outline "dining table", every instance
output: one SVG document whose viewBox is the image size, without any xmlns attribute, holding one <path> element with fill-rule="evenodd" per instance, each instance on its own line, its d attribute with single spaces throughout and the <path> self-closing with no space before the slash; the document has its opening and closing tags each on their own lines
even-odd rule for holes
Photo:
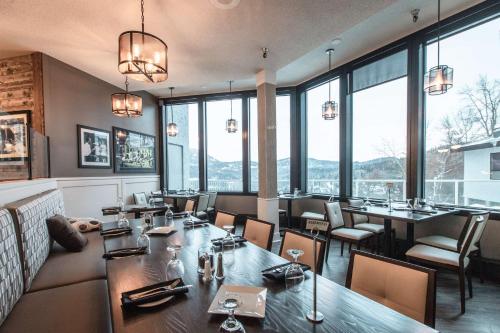
<svg viewBox="0 0 500 333">
<path fill-rule="evenodd" d="M 204 282 L 197 272 L 198 265 L 197 250 L 201 247 L 211 244 L 211 240 L 226 235 L 225 231 L 210 224 L 194 227 L 184 227 L 184 218 L 174 219 L 175 231 L 166 236 L 151 236 L 150 254 L 126 257 L 107 261 L 106 265 L 113 329 L 115 333 L 158 332 L 218 332 L 222 322 L 227 318 L 227 314 L 209 314 L 208 310 L 219 288 L 232 285 L 262 287 L 267 289 L 264 319 L 236 316 L 243 324 L 246 332 L 381 332 L 436 332 L 434 329 L 318 275 L 317 279 L 318 309 L 325 317 L 323 322 L 314 324 L 306 319 L 306 314 L 312 307 L 313 291 L 313 280 L 311 272 L 306 271 L 302 291 L 296 292 L 286 288 L 284 281 L 270 280 L 262 276 L 261 271 L 272 266 L 287 263 L 285 259 L 273 253 L 248 242 L 236 247 L 232 255 L 224 254 L 224 265 L 225 279 Z M 181 249 L 177 256 L 182 262 L 185 268 L 183 283 L 193 285 L 186 294 L 175 297 L 167 303 L 151 308 L 134 308 L 122 307 L 121 300 L 122 293 L 167 280 L 166 267 L 173 254 L 165 249 L 172 245 L 180 245 Z M 104 244 L 106 251 L 127 247 L 136 246 L 136 239 L 141 230 L 137 228 L 141 220 L 131 220 L 132 234 L 106 238 Z M 165 220 L 162 216 L 153 218 L 155 227 L 165 225 Z M 103 229 L 115 227 L 114 223 L 106 223 Z"/>
<path fill-rule="evenodd" d="M 123 212 L 129 214 L 133 214 L 136 219 L 140 218 L 142 213 L 149 212 L 156 212 L 160 213 L 162 212 L 166 212 L 170 206 L 170 205 L 162 203 L 155 203 L 152 205 L 148 204 L 138 205 L 136 204 L 124 205 L 123 210 L 118 207 L 105 207 L 101 208 L 103 216 L 116 215 L 120 212 Z"/>
<path fill-rule="evenodd" d="M 181 200 L 194 199 L 199 197 L 200 193 L 194 192 L 177 192 L 175 193 L 167 193 L 163 194 L 163 198 L 168 199 L 173 199 L 174 207 L 178 210 L 180 209 L 178 204 L 178 200 L 181 199 Z"/>
<path fill-rule="evenodd" d="M 282 194 L 278 195 L 278 199 L 281 200 L 287 201 L 287 226 L 288 228 L 292 228 L 292 205 L 293 201 L 301 200 L 306 199 L 312 198 L 312 195 L 303 193 L 298 194 L 290 193 L 285 193 L 287 194 Z"/>
<path fill-rule="evenodd" d="M 460 211 L 459 210 L 438 208 L 434 209 L 411 209 L 402 207 L 400 208 L 390 208 L 384 205 L 377 206 L 373 205 L 369 206 L 356 207 L 350 206 L 342 208 L 343 211 L 349 213 L 369 216 L 383 219 L 384 223 L 384 247 L 383 254 L 388 257 L 393 257 L 392 245 L 392 221 L 395 220 L 400 221 L 406 224 L 406 247 L 407 249 L 412 247 L 414 243 L 414 229 L 416 224 L 419 224 L 434 221 L 445 216 L 456 214 Z"/>
</svg>

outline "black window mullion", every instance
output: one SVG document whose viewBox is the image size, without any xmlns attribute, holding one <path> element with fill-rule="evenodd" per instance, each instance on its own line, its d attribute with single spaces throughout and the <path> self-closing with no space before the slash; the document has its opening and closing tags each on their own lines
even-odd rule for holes
<svg viewBox="0 0 500 333">
<path fill-rule="evenodd" d="M 249 162 L 250 164 L 249 144 L 250 140 L 249 135 L 250 135 L 249 126 L 249 96 L 242 96 L 242 135 L 242 158 L 243 188 L 243 192 L 248 193 L 251 191 L 250 186 L 250 169 Z"/>
<path fill-rule="evenodd" d="M 201 191 L 205 191 L 208 190 L 207 181 L 207 168 L 206 163 L 207 159 L 206 150 L 206 106 L 205 108 L 206 102 L 202 99 L 197 100 L 198 108 L 198 133 L 199 137 L 198 148 L 199 177 L 199 186 Z"/>
<path fill-rule="evenodd" d="M 352 90 L 352 71 L 348 71 L 341 75 L 339 88 L 340 102 L 339 115 L 340 127 L 339 140 L 340 144 L 339 169 L 340 186 L 339 191 L 339 197 L 344 198 L 352 196 L 352 170 L 353 166 L 352 161 L 352 129 L 353 125 Z"/>
</svg>

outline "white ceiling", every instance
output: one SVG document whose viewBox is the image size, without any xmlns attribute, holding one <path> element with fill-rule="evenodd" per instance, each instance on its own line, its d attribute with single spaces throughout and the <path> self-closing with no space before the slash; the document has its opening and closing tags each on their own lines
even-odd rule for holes
<svg viewBox="0 0 500 333">
<path fill-rule="evenodd" d="M 324 50 L 331 46 L 331 40 L 339 36 L 343 42 L 335 47 L 334 64 L 338 65 L 435 22 L 437 0 L 241 0 L 233 9 L 222 9 L 212 4 L 213 0 L 145 0 L 145 30 L 163 39 L 169 47 L 169 80 L 158 84 L 131 82 L 131 90 L 146 90 L 157 96 L 169 96 L 168 87 L 176 86 L 175 95 L 183 95 L 227 90 L 228 80 L 235 80 L 234 86 L 237 90 L 255 88 L 255 73 L 264 68 L 277 71 L 278 86 L 294 85 L 327 70 L 328 62 Z M 122 31 L 140 29 L 140 0 L 0 0 L 0 58 L 40 51 L 122 88 L 124 79 L 117 69 L 117 38 Z M 443 18 L 480 2 L 480 0 L 442 0 Z M 420 20 L 413 24 L 409 11 L 414 8 L 421 8 Z M 271 52 L 265 61 L 261 56 L 261 47 L 268 47 Z M 225 4 L 231 0 L 218 0 Z"/>
</svg>

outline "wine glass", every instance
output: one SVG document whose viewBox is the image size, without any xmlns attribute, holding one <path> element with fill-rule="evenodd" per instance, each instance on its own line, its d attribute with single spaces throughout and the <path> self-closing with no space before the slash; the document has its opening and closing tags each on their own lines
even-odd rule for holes
<svg viewBox="0 0 500 333">
<path fill-rule="evenodd" d="M 241 297 L 235 293 L 231 293 L 227 292 L 224 297 L 219 300 L 219 304 L 228 312 L 228 318 L 222 323 L 220 327 L 220 331 L 229 333 L 232 332 L 246 332 L 241 322 L 236 319 L 234 314 L 236 309 L 242 304 Z"/>
<path fill-rule="evenodd" d="M 146 231 L 152 228 L 154 224 L 154 215 L 152 213 L 148 212 L 147 211 L 144 215 L 144 222 L 146 229 Z"/>
<path fill-rule="evenodd" d="M 117 207 L 118 207 L 120 211 L 124 210 L 124 202 L 122 198 L 123 197 L 118 197 L 117 203 Z"/>
<path fill-rule="evenodd" d="M 171 225 L 173 221 L 174 215 L 172 210 L 171 209 L 171 205 L 167 204 L 167 211 L 165 213 L 165 218 L 166 224 Z"/>
<path fill-rule="evenodd" d="M 194 228 L 194 224 L 192 216 L 193 211 L 186 211 L 187 217 L 185 221 L 184 220 L 184 225 L 188 227 Z"/>
<path fill-rule="evenodd" d="M 125 228 L 130 226 L 128 219 L 126 218 L 126 214 L 123 212 L 119 212 L 118 217 L 118 227 L 121 228 Z"/>
<path fill-rule="evenodd" d="M 364 204 L 365 207 L 370 207 L 372 205 L 371 202 L 370 202 L 368 197 L 365 197 Z"/>
<path fill-rule="evenodd" d="M 234 225 L 224 225 L 222 228 L 227 232 L 226 236 L 222 239 L 222 251 L 224 256 L 228 263 L 233 263 L 234 261 L 234 254 L 236 243 L 234 238 L 231 232 L 234 228 Z"/>
<path fill-rule="evenodd" d="M 148 206 L 152 207 L 155 207 L 155 198 L 154 200 L 153 196 L 151 196 L 149 197 Z"/>
<path fill-rule="evenodd" d="M 143 218 L 143 223 L 138 227 L 136 227 L 140 230 L 140 234 L 138 237 L 136 243 L 138 248 L 139 247 L 145 247 L 148 254 L 150 250 L 150 238 L 147 234 L 146 232 L 148 229 L 148 227 Z"/>
<path fill-rule="evenodd" d="M 300 292 L 302 289 L 302 282 L 304 281 L 305 277 L 303 270 L 298 262 L 298 258 L 304 254 L 304 251 L 299 249 L 288 249 L 287 254 L 293 258 L 293 263 L 286 268 L 285 275 L 285 280 L 286 288 L 293 292 Z"/>
<path fill-rule="evenodd" d="M 183 263 L 177 256 L 180 251 L 182 247 L 181 245 L 171 245 L 167 247 L 167 250 L 172 256 L 169 262 L 168 262 L 166 270 L 167 280 L 171 280 L 183 277 L 185 272 L 184 264 Z"/>
</svg>

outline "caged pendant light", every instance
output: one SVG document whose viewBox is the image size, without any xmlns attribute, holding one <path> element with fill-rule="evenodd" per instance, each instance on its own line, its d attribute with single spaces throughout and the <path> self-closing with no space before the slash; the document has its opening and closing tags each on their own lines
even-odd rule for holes
<svg viewBox="0 0 500 333">
<path fill-rule="evenodd" d="M 446 65 L 441 65 L 440 62 L 440 0 L 438 0 L 438 26 L 437 49 L 437 66 L 430 68 L 428 72 L 424 75 L 424 90 L 430 95 L 438 95 L 443 94 L 453 87 L 453 68 Z"/>
<path fill-rule="evenodd" d="M 128 77 L 126 77 L 125 84 L 126 88 L 125 93 L 115 93 L 111 95 L 112 108 L 112 112 L 115 116 L 122 117 L 126 117 L 133 118 L 142 116 L 143 112 L 142 107 L 142 97 L 128 92 Z"/>
<path fill-rule="evenodd" d="M 236 133 L 238 129 L 238 125 L 237 120 L 233 118 L 233 109 L 232 90 L 232 82 L 234 81 L 229 81 L 230 93 L 230 117 L 226 122 L 226 131 L 229 133 Z"/>
<path fill-rule="evenodd" d="M 118 68 L 121 73 L 129 76 L 135 80 L 157 83 L 167 80 L 168 76 L 168 64 L 167 55 L 168 47 L 161 39 L 144 31 L 144 0 L 141 0 L 141 13 L 142 31 L 127 31 L 122 33 L 119 37 Z"/>
<path fill-rule="evenodd" d="M 338 104 L 334 101 L 331 98 L 331 81 L 330 79 L 328 83 L 329 85 L 329 96 L 328 101 L 325 102 L 322 106 L 322 116 L 324 120 L 335 120 L 338 115 Z M 329 56 L 329 72 L 331 69 L 331 58 L 332 54 L 334 51 L 334 49 L 330 49 L 326 50 L 326 52 Z"/>
<path fill-rule="evenodd" d="M 172 137 L 176 137 L 178 133 L 178 129 L 177 125 L 174 121 L 173 114 L 173 107 L 171 103 L 170 105 L 171 117 L 171 121 L 167 126 L 167 132 L 168 136 Z M 173 95 L 173 91 L 174 87 L 170 87 L 170 96 L 172 99 Z"/>
</svg>

